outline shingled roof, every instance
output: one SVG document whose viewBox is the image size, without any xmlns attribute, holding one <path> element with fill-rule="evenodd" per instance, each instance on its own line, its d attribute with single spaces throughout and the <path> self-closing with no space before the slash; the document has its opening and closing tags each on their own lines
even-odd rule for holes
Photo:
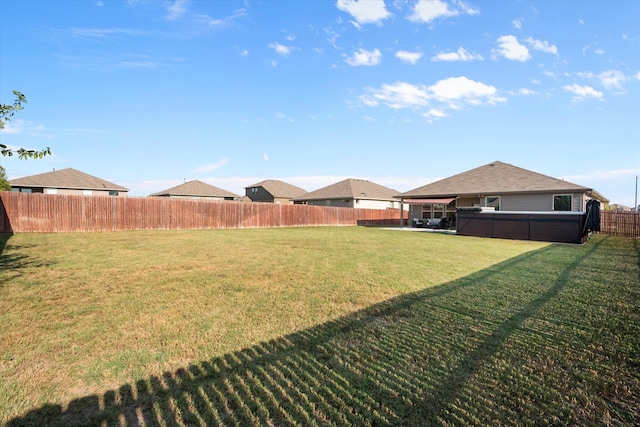
<svg viewBox="0 0 640 427">
<path fill-rule="evenodd" d="M 151 194 L 151 196 L 171 196 L 194 197 L 200 197 L 237 198 L 241 196 L 198 180 L 192 180 L 171 188 Z"/>
<path fill-rule="evenodd" d="M 301 188 L 287 183 L 283 181 L 277 180 L 265 180 L 250 186 L 244 188 L 249 188 L 262 187 L 270 194 L 275 198 L 282 198 L 291 199 L 302 196 L 308 192 Z"/>
<path fill-rule="evenodd" d="M 36 187 L 66 189 L 91 190 L 103 190 L 128 192 L 127 188 L 121 186 L 77 170 L 72 168 L 57 170 L 50 172 L 38 174 L 11 180 L 9 182 L 12 187 Z"/>
<path fill-rule="evenodd" d="M 402 198 L 431 197 L 454 197 L 458 196 L 488 194 L 495 195 L 513 193 L 573 192 L 593 192 L 592 189 L 498 161 L 485 165 L 408 191 L 397 196 Z"/>
<path fill-rule="evenodd" d="M 350 178 L 308 193 L 306 195 L 293 199 L 296 201 L 321 200 L 336 199 L 355 199 L 378 200 L 395 200 L 394 196 L 398 194 L 396 190 L 365 180 Z"/>
</svg>

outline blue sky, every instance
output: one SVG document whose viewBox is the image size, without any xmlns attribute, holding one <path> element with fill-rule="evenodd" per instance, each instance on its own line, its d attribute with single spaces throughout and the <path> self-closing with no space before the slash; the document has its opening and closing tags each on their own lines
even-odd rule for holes
<svg viewBox="0 0 640 427">
<path fill-rule="evenodd" d="M 615 203 L 633 206 L 636 176 L 640 174 L 640 1 L 546 1 L 340 0 L 336 1 L 72 0 L 1 0 L 0 5 L 0 103 L 13 103 L 12 89 L 24 92 L 29 102 L 0 133 L 3 145 L 32 148 L 52 147 L 53 156 L 40 160 L 0 159 L 10 179 L 70 167 L 125 186 L 133 196 L 145 196 L 195 178 L 243 196 L 245 187 L 265 179 L 280 179 L 311 191 L 347 178 L 367 179 L 403 192 L 497 160 L 596 189 Z"/>
</svg>

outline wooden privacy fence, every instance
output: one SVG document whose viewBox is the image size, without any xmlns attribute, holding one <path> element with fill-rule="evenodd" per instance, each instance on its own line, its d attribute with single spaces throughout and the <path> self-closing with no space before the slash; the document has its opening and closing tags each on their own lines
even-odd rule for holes
<svg viewBox="0 0 640 427">
<path fill-rule="evenodd" d="M 361 225 L 370 226 L 389 225 L 400 226 L 400 211 L 396 209 L 379 210 L 280 204 L 151 197 L 111 197 L 41 194 L 0 191 L 0 233 L 37 232 L 115 231 L 124 230 L 189 229 L 244 228 L 264 228 L 275 227 Z M 405 224 L 408 216 L 405 211 L 404 218 Z"/>
<path fill-rule="evenodd" d="M 639 238 L 640 236 L 640 213 L 631 211 L 601 211 L 601 228 L 600 232 L 603 234 L 626 237 Z"/>
</svg>

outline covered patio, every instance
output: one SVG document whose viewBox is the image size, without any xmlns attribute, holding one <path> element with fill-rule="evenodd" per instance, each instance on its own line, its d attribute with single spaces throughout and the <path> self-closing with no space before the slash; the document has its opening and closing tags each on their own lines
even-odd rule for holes
<svg viewBox="0 0 640 427">
<path fill-rule="evenodd" d="M 456 203 L 457 197 L 442 197 L 440 198 L 405 199 L 401 199 L 401 205 L 405 204 L 409 205 L 409 210 L 410 226 L 415 228 L 442 229 L 447 229 L 455 227 L 456 217 Z"/>
</svg>

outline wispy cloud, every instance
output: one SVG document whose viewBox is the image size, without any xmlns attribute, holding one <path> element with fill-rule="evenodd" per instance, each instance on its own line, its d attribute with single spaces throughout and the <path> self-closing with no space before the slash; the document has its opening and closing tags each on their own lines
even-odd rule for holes
<svg viewBox="0 0 640 427">
<path fill-rule="evenodd" d="M 291 118 L 287 116 L 283 113 L 282 112 L 278 112 L 277 114 L 276 112 L 275 118 L 282 120 L 285 120 L 291 122 L 295 122 L 295 119 Z"/>
<path fill-rule="evenodd" d="M 539 95 L 539 92 L 534 91 L 527 88 L 522 88 L 517 91 L 513 92 L 513 91 L 508 93 L 512 95 L 530 96 L 535 95 Z"/>
<path fill-rule="evenodd" d="M 167 11 L 167 20 L 172 21 L 176 20 L 185 15 L 188 11 L 186 6 L 189 0 L 176 0 L 168 6 Z"/>
<path fill-rule="evenodd" d="M 596 76 L 597 78 L 604 87 L 608 89 L 622 89 L 624 84 L 629 78 L 625 74 L 618 70 L 609 70 L 601 73 Z"/>
<path fill-rule="evenodd" d="M 269 43 L 269 47 L 273 49 L 278 55 L 283 56 L 287 56 L 291 53 L 293 48 L 289 46 L 283 45 L 279 43 L 275 42 Z"/>
<path fill-rule="evenodd" d="M 226 165 L 231 161 L 227 158 L 223 158 L 217 162 L 208 164 L 198 167 L 192 171 L 196 173 L 209 172 L 220 169 Z"/>
<path fill-rule="evenodd" d="M 353 53 L 352 56 L 345 58 L 347 63 L 352 66 L 373 66 L 379 64 L 381 61 L 381 53 L 377 48 L 372 51 L 367 51 L 361 48 L 359 51 Z"/>
<path fill-rule="evenodd" d="M 76 37 L 99 39 L 105 39 L 111 36 L 121 35 L 134 36 L 147 36 L 155 34 L 154 32 L 124 28 L 84 28 L 74 27 L 69 30 L 69 35 Z"/>
<path fill-rule="evenodd" d="M 617 169 L 601 171 L 595 171 L 589 174 L 573 175 L 564 177 L 562 178 L 566 180 L 572 182 L 577 182 L 591 180 L 603 181 L 608 180 L 616 180 L 632 178 L 640 174 L 640 168 L 630 168 L 628 169 Z"/>
<path fill-rule="evenodd" d="M 220 18 L 214 18 L 209 15 L 205 14 L 193 14 L 193 19 L 196 24 L 212 28 L 218 28 L 225 27 L 232 24 L 237 20 L 244 17 L 248 16 L 247 10 L 245 8 L 241 8 L 233 11 L 231 15 Z"/>
<path fill-rule="evenodd" d="M 437 62 L 440 61 L 462 61 L 485 60 L 480 54 L 476 54 L 469 52 L 464 48 L 460 47 L 456 52 L 442 52 L 431 58 L 431 61 Z"/>
<path fill-rule="evenodd" d="M 526 41 L 533 49 L 547 53 L 552 53 L 550 54 L 558 55 L 558 51 L 556 45 L 550 45 L 549 42 L 534 39 L 531 37 L 527 37 Z"/>
<path fill-rule="evenodd" d="M 37 137 L 52 138 L 53 136 L 44 125 L 39 125 L 29 121 L 19 119 L 17 120 L 13 120 L 5 124 L 4 128 L 0 130 L 0 134 L 11 134 L 18 135 L 18 134 L 31 136 L 32 137 Z"/>
<path fill-rule="evenodd" d="M 573 102 L 582 102 L 588 98 L 603 99 L 603 93 L 598 91 L 593 88 L 589 86 L 583 86 L 574 84 L 572 85 L 565 85 L 562 89 L 571 93 L 574 95 L 572 99 Z"/>
</svg>

